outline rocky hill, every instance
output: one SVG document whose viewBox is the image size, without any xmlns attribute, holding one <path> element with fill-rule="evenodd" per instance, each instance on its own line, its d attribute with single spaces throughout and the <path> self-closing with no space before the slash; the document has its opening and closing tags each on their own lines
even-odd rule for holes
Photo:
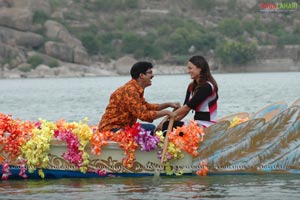
<svg viewBox="0 0 300 200">
<path fill-rule="evenodd" d="M 156 63 L 156 73 L 167 74 L 185 72 L 185 61 L 192 55 L 201 54 L 207 57 L 213 70 L 223 72 L 283 71 L 300 71 L 300 5 L 298 1 L 283 1 L 288 2 L 283 8 L 281 4 L 276 4 L 276 9 L 270 7 L 269 1 L 246 0 L 152 0 L 21 0 L 0 0 L 0 77 L 5 78 L 31 77 L 82 76 L 94 76 L 127 74 L 130 66 L 137 60 L 145 59 Z"/>
</svg>

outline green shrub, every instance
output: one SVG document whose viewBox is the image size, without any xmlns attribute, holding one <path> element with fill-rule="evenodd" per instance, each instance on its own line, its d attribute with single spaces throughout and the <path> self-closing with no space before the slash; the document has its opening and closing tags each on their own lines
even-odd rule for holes
<svg viewBox="0 0 300 200">
<path fill-rule="evenodd" d="M 252 43 L 248 44 L 239 42 L 232 41 L 228 41 L 217 47 L 216 54 L 218 58 L 221 62 L 222 63 L 226 65 L 229 64 L 237 64 L 237 65 L 241 64 L 245 64 L 255 60 L 256 56 L 256 44 Z"/>
<path fill-rule="evenodd" d="M 9 57 L 5 57 L 2 61 L 1 59 L 1 64 L 3 65 L 8 64 L 9 66 L 12 62 L 13 57 L 11 56 L 7 56 Z"/>
<path fill-rule="evenodd" d="M 188 55 L 179 55 L 174 57 L 172 62 L 173 62 L 172 64 L 184 66 L 188 64 L 187 63 L 188 59 L 192 56 Z"/>
<path fill-rule="evenodd" d="M 27 72 L 31 71 L 32 67 L 30 66 L 22 66 L 24 67 L 19 67 L 18 70 L 22 72 Z"/>
<path fill-rule="evenodd" d="M 59 66 L 59 64 L 57 60 L 51 59 L 49 62 L 48 60 L 46 64 L 51 68 L 54 68 Z"/>
<path fill-rule="evenodd" d="M 152 44 L 145 44 L 139 48 L 137 48 L 134 52 L 134 56 L 137 58 L 145 58 L 160 59 L 162 58 L 163 52 L 160 48 Z"/>
<path fill-rule="evenodd" d="M 179 54 L 186 53 L 191 45 L 192 45 L 190 41 L 189 40 L 189 31 L 183 27 L 181 28 L 177 28 L 174 32 L 169 35 L 167 41 L 166 39 L 166 44 L 165 49 L 166 49 L 170 52 L 175 54 Z"/>
<path fill-rule="evenodd" d="M 162 56 L 162 49 L 158 46 L 155 45 L 155 42 L 153 36 L 141 36 L 131 32 L 125 32 L 122 38 L 122 46 L 121 51 L 126 53 L 127 54 L 134 54 L 135 57 L 140 58 L 147 58 L 160 59 Z"/>
<path fill-rule="evenodd" d="M 300 34 L 300 22 L 299 22 L 295 24 L 294 31 L 295 34 Z"/>
<path fill-rule="evenodd" d="M 243 34 L 243 30 L 240 21 L 237 19 L 226 19 L 222 21 L 221 22 L 219 25 L 219 31 L 225 35 L 229 37 L 234 38 Z"/>
<path fill-rule="evenodd" d="M 197 51 L 205 52 L 210 50 L 211 49 L 215 49 L 217 44 L 217 40 L 219 36 L 218 35 L 211 32 L 207 32 L 207 33 L 196 35 L 194 37 L 191 41 L 194 46 L 195 46 Z"/>
<path fill-rule="evenodd" d="M 197 8 L 199 8 L 205 10 L 211 10 L 215 7 L 216 3 L 215 0 L 193 0 L 193 2 L 192 2 L 194 7 Z"/>
<path fill-rule="evenodd" d="M 67 5 L 67 0 L 50 0 L 49 2 L 52 10 L 54 10 L 59 7 L 63 7 Z"/>
<path fill-rule="evenodd" d="M 280 36 L 278 40 L 278 45 L 287 45 L 300 44 L 300 35 L 298 34 L 287 34 Z"/>
<path fill-rule="evenodd" d="M 138 0 L 125 0 L 124 3 L 125 6 L 126 4 L 126 7 L 131 9 L 138 8 Z"/>
<path fill-rule="evenodd" d="M 138 0 L 99 0 L 96 0 L 92 1 L 87 1 L 85 5 L 85 9 L 86 8 L 89 10 L 95 10 L 99 11 L 100 10 L 105 12 L 119 10 L 123 10 L 137 8 L 138 6 Z"/>
<path fill-rule="evenodd" d="M 139 48 L 140 48 L 141 45 L 143 45 L 143 41 L 144 42 L 141 37 L 134 33 L 130 32 L 127 32 L 123 34 L 122 39 L 122 51 L 125 53 L 134 53 L 135 50 Z"/>
<path fill-rule="evenodd" d="M 227 4 L 228 10 L 233 11 L 237 10 L 236 9 L 237 0 L 228 0 Z"/>
<path fill-rule="evenodd" d="M 88 53 L 93 55 L 98 54 L 99 50 L 99 45 L 96 35 L 91 33 L 84 33 L 81 37 L 80 35 L 80 39 L 83 45 L 88 51 Z"/>
<path fill-rule="evenodd" d="M 251 34 L 253 34 L 256 28 L 256 25 L 254 21 L 244 21 L 242 24 L 242 28 L 246 31 Z"/>
<path fill-rule="evenodd" d="M 286 31 L 285 31 L 283 26 L 279 23 L 273 20 L 271 22 L 264 24 L 264 31 L 269 33 L 273 35 L 280 36 L 286 34 Z"/>
<path fill-rule="evenodd" d="M 49 18 L 49 17 L 45 12 L 41 11 L 35 11 L 33 14 L 33 23 L 38 24 L 44 24 L 46 20 L 47 21 Z"/>
<path fill-rule="evenodd" d="M 44 61 L 42 57 L 38 55 L 34 55 L 28 59 L 28 63 L 32 65 L 30 66 L 34 69 L 39 65 L 43 63 Z"/>
<path fill-rule="evenodd" d="M 120 57 L 124 55 L 125 54 L 121 52 L 122 44 L 122 33 L 121 33 L 117 31 L 113 31 L 111 32 L 106 32 L 100 33 L 94 38 L 98 41 L 97 42 L 99 48 L 99 52 L 98 53 L 102 55 L 105 58 L 111 59 L 115 59 Z"/>
</svg>

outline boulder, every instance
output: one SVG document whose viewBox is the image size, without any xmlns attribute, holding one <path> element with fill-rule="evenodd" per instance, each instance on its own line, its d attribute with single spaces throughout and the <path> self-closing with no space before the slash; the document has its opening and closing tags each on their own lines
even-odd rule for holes
<svg viewBox="0 0 300 200">
<path fill-rule="evenodd" d="M 66 42 L 69 46 L 76 47 L 80 47 L 84 48 L 80 40 L 70 34 L 67 30 L 67 29 L 63 28 L 65 29 L 62 29 L 62 30 L 58 32 L 58 34 L 57 38 L 64 42 L 65 44 Z"/>
<path fill-rule="evenodd" d="M 64 20 L 64 15 L 62 11 L 61 10 L 57 10 L 53 12 L 51 16 L 51 18 L 60 19 L 60 20 Z"/>
<path fill-rule="evenodd" d="M 12 59 L 11 64 L 13 68 L 14 68 L 21 64 L 22 63 L 26 62 L 27 60 L 25 53 L 21 50 L 18 50 L 18 54 Z"/>
<path fill-rule="evenodd" d="M 46 30 L 46 36 L 52 39 L 60 40 L 62 42 L 68 44 L 68 45 L 73 47 L 78 46 L 83 48 L 81 41 L 76 38 L 70 34 L 66 28 L 61 24 L 55 21 L 51 20 L 47 20 L 44 25 Z"/>
<path fill-rule="evenodd" d="M 7 59 L 16 57 L 19 53 L 19 50 L 16 48 L 6 44 L 2 43 L 1 42 L 0 40 L 0 57 L 5 58 Z"/>
<path fill-rule="evenodd" d="M 21 63 L 21 64 L 17 66 L 17 68 L 19 71 L 26 72 L 30 71 L 31 69 L 32 68 L 30 64 L 26 63 Z"/>
<path fill-rule="evenodd" d="M 73 62 L 73 51 L 72 47 L 69 46 L 65 44 L 57 42 L 50 41 L 45 44 L 45 48 L 46 54 L 52 57 L 68 62 Z"/>
<path fill-rule="evenodd" d="M 248 10 L 252 9 L 256 6 L 257 2 L 257 0 L 237 0 L 237 2 L 236 2 L 238 7 L 242 9 L 240 10 Z"/>
<path fill-rule="evenodd" d="M 17 46 L 15 45 L 27 47 L 32 47 L 34 48 L 39 47 L 44 43 L 44 39 L 41 35 L 31 32 L 27 32 L 19 31 L 9 28 L 4 27 L 0 27 L 0 42 L 2 42 L 12 46 Z"/>
<path fill-rule="evenodd" d="M 19 30 L 26 31 L 30 30 L 32 25 L 32 13 L 30 10 L 21 8 L 2 8 L 4 7 L 0 8 L 0 26 L 4 26 Z"/>
<path fill-rule="evenodd" d="M 38 67 L 30 72 L 30 77 L 54 77 L 55 75 L 54 69 L 53 71 L 49 66 L 45 65 L 41 64 L 43 65 L 36 66 Z"/>
<path fill-rule="evenodd" d="M 45 45 L 45 50 L 46 54 L 57 59 L 67 62 L 82 64 L 83 64 L 87 65 L 89 62 L 89 57 L 87 53 L 86 54 L 85 49 L 78 47 L 73 47 L 63 43 L 58 42 L 48 41 Z"/>
<path fill-rule="evenodd" d="M 10 3 L 6 0 L 0 0 L 0 7 L 10 7 Z"/>
<path fill-rule="evenodd" d="M 11 5 L 14 7 L 19 8 L 26 8 L 32 11 L 41 11 L 49 15 L 51 14 L 51 4 L 50 6 L 49 1 L 41 0 L 9 0 Z"/>
<path fill-rule="evenodd" d="M 43 61 L 43 63 L 45 63 L 50 64 L 56 61 L 58 64 L 59 65 L 60 65 L 60 61 L 57 59 L 55 59 L 55 58 L 43 53 L 35 51 L 28 51 L 27 54 L 27 58 L 30 58 L 34 56 L 40 57 Z"/>
<path fill-rule="evenodd" d="M 21 74 L 19 72 L 15 71 L 4 71 L 3 73 L 2 71 L 1 77 L 11 79 L 16 79 L 21 78 Z"/>
<path fill-rule="evenodd" d="M 0 42 L 11 45 L 13 45 L 11 46 L 15 45 L 14 34 L 14 30 L 9 28 L 3 27 L 0 26 Z"/>
<path fill-rule="evenodd" d="M 61 43 L 59 46 L 61 50 L 64 43 L 67 47 L 72 49 L 72 51 L 68 52 L 67 58 L 63 61 L 72 62 L 83 64 L 89 64 L 90 62 L 89 56 L 86 50 L 83 46 L 80 40 L 70 34 L 66 28 L 61 24 L 55 21 L 51 20 L 47 20 L 44 25 L 46 30 L 46 36 L 52 39 L 61 41 Z M 46 51 L 49 55 L 53 56 L 57 58 L 61 58 L 61 56 L 52 53 L 56 53 L 54 51 L 50 54 L 49 53 L 50 51 Z M 49 46 L 54 46 L 54 42 L 49 45 L 48 43 L 48 50 L 49 50 Z M 72 53 L 72 60 L 70 57 Z"/>
<path fill-rule="evenodd" d="M 69 69 L 70 68 L 66 66 L 63 66 L 53 69 L 56 76 L 63 77 L 82 77 L 83 75 L 83 73 L 81 72 L 73 71 Z"/>
<path fill-rule="evenodd" d="M 22 32 L 17 35 L 16 36 L 16 44 L 22 46 L 36 48 L 42 46 L 44 42 L 44 40 L 43 36 L 39 35 L 35 33 L 27 32 Z"/>
<path fill-rule="evenodd" d="M 95 66 L 89 66 L 86 72 L 85 71 L 85 76 L 108 76 L 117 75 L 114 71 L 102 69 L 101 67 Z"/>
<path fill-rule="evenodd" d="M 247 22 L 254 21 L 255 19 L 255 17 L 254 16 L 250 14 L 245 14 L 247 15 L 243 16 L 242 21 Z"/>
<path fill-rule="evenodd" d="M 120 58 L 115 62 L 114 67 L 115 68 L 117 73 L 121 75 L 128 75 L 130 74 L 130 70 L 134 63 L 138 62 L 133 58 L 129 56 L 125 56 L 121 58 Z"/>
<path fill-rule="evenodd" d="M 46 33 L 45 31 L 46 36 L 52 39 L 56 39 L 58 37 L 58 33 L 61 31 L 65 31 L 65 30 L 64 26 L 57 22 L 52 20 L 47 20 L 44 25 L 45 29 Z"/>
<path fill-rule="evenodd" d="M 88 65 L 90 62 L 89 56 L 85 50 L 84 48 L 79 47 L 75 47 L 73 53 L 74 56 L 73 61 L 75 63 L 84 64 Z"/>
</svg>

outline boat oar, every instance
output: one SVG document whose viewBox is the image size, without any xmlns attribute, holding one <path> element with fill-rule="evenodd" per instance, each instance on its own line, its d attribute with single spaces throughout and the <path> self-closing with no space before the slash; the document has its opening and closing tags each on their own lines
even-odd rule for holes
<svg viewBox="0 0 300 200">
<path fill-rule="evenodd" d="M 163 150 L 162 152 L 160 164 L 162 164 L 164 162 L 164 158 L 166 153 L 169 142 L 168 135 L 170 131 L 171 133 L 174 121 L 174 118 L 170 118 L 169 125 L 168 123 L 168 128 L 166 134 L 164 142 Z"/>
</svg>

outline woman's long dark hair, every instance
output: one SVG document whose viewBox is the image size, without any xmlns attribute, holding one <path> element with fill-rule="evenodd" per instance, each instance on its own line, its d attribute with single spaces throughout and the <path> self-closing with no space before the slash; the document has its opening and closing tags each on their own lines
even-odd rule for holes
<svg viewBox="0 0 300 200">
<path fill-rule="evenodd" d="M 200 81 L 198 84 L 195 79 L 190 85 L 192 87 L 193 91 L 195 91 L 200 87 L 205 84 L 206 84 L 207 81 L 211 82 L 213 84 L 214 88 L 215 91 L 218 92 L 218 87 L 217 83 L 211 74 L 209 65 L 205 58 L 199 55 L 197 55 L 190 58 L 189 61 L 190 62 L 196 66 L 196 67 L 201 69 L 200 76 Z"/>
</svg>

